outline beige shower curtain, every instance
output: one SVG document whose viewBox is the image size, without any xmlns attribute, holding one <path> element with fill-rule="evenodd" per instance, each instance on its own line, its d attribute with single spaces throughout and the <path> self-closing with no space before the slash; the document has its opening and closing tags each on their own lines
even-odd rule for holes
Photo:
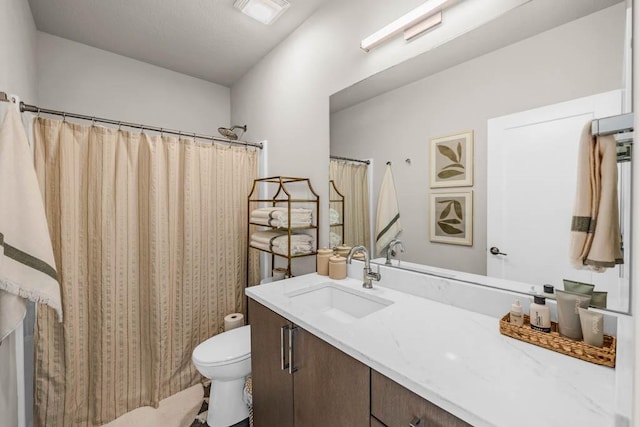
<svg viewBox="0 0 640 427">
<path fill-rule="evenodd" d="M 351 246 L 358 245 L 363 245 L 370 248 L 370 226 L 369 201 L 368 166 L 365 164 L 333 159 L 330 160 L 330 179 L 334 180 L 336 187 L 344 196 L 344 220 L 343 218 L 345 236 L 344 243 Z M 332 204 L 333 209 L 337 208 Z"/>
<path fill-rule="evenodd" d="M 225 314 L 245 310 L 247 196 L 257 172 L 257 152 L 251 149 L 199 143 L 188 138 L 164 137 L 38 118 L 34 125 L 37 173 L 42 191 L 61 284 L 65 321 L 59 325 L 52 310 L 40 309 L 37 316 L 36 339 L 36 426 L 82 426 L 101 425 L 137 407 L 148 405 L 156 406 L 160 400 L 198 382 L 200 378 L 191 361 L 192 350 L 198 343 L 220 331 Z M 257 274 L 257 261 L 252 261 L 252 274 Z"/>
</svg>

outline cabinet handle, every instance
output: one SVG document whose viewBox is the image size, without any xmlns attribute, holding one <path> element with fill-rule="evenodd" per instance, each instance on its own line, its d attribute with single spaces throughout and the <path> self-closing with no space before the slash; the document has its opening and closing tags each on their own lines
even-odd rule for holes
<svg viewBox="0 0 640 427">
<path fill-rule="evenodd" d="M 409 423 L 409 427 L 425 427 L 425 424 L 423 424 L 422 419 L 418 417 L 414 417 L 414 419 Z"/>
<path fill-rule="evenodd" d="M 288 325 L 286 325 L 281 327 L 280 337 L 281 343 L 281 353 L 280 357 L 281 361 L 281 370 L 285 370 L 285 369 L 289 368 L 289 363 L 286 363 L 285 356 L 285 331 L 290 330 Z"/>
<path fill-rule="evenodd" d="M 296 326 L 294 326 L 288 329 L 289 335 L 289 365 L 288 363 L 289 374 L 292 374 L 298 370 L 294 366 L 294 332 L 299 328 Z"/>
</svg>

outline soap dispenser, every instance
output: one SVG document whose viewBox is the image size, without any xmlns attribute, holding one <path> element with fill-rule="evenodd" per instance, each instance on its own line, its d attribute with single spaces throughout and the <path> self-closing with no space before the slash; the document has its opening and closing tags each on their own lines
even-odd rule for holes
<svg viewBox="0 0 640 427">
<path fill-rule="evenodd" d="M 512 304 L 510 314 L 510 323 L 519 326 L 523 326 L 524 319 L 523 314 L 523 310 L 519 300 L 517 300 Z"/>
</svg>

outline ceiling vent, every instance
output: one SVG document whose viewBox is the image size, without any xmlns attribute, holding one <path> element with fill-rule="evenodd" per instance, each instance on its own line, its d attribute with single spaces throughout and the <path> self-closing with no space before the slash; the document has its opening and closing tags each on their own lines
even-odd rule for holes
<svg viewBox="0 0 640 427">
<path fill-rule="evenodd" d="M 234 3 L 234 7 L 250 17 L 266 25 L 270 25 L 277 19 L 290 7 L 290 3 L 286 0 L 236 0 Z"/>
</svg>

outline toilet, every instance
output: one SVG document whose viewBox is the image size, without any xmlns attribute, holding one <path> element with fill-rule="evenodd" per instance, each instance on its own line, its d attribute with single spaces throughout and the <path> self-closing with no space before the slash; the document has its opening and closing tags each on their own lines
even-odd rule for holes
<svg viewBox="0 0 640 427">
<path fill-rule="evenodd" d="M 249 417 L 249 409 L 243 398 L 243 391 L 246 377 L 251 373 L 251 359 L 250 326 L 243 326 L 217 335 L 204 341 L 195 348 L 192 354 L 192 361 L 199 372 L 205 377 L 211 379 L 211 391 L 208 410 L 207 423 L 210 427 L 229 427 Z"/>
</svg>

